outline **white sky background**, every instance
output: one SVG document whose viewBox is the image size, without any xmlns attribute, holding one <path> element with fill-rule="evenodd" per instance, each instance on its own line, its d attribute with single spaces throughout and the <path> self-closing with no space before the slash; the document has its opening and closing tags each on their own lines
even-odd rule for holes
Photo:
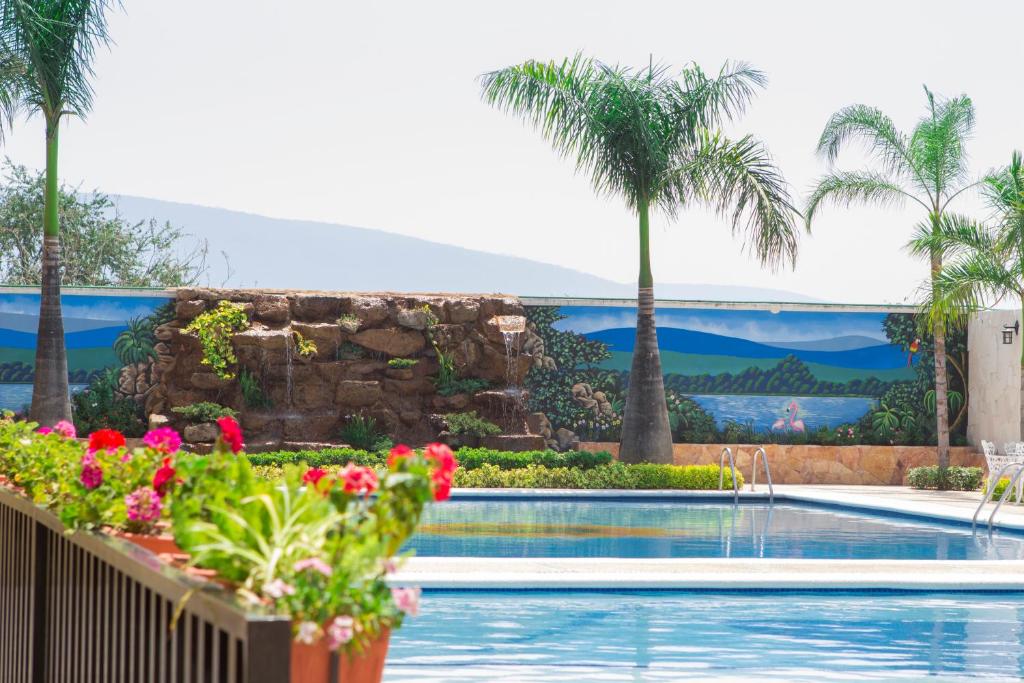
<svg viewBox="0 0 1024 683">
<path fill-rule="evenodd" d="M 112 14 L 111 29 L 116 45 L 97 59 L 96 105 L 86 124 L 72 122 L 62 134 L 62 178 L 92 189 L 248 211 L 276 217 L 317 220 L 373 228 L 559 264 L 627 283 L 637 276 L 636 222 L 617 200 L 595 199 L 587 180 L 522 123 L 481 103 L 478 74 L 530 58 L 559 58 L 580 51 L 608 62 L 645 66 L 649 57 L 677 66 L 692 60 L 713 71 L 726 59 L 745 59 L 769 74 L 769 85 L 731 132 L 753 132 L 766 142 L 801 202 L 824 165 L 813 151 L 826 117 L 848 103 L 880 106 L 905 130 L 924 112 L 923 82 L 940 94 L 969 93 L 978 109 L 977 132 L 970 148 L 974 173 L 1007 163 L 1012 149 L 1024 147 L 1024 90 L 1019 85 L 1024 2 L 870 1 L 842 4 L 815 2 L 558 1 L 504 3 L 201 0 L 127 1 L 125 11 Z M 700 211 L 686 211 L 674 225 L 657 215 L 653 240 L 655 281 L 767 286 L 838 301 L 902 303 L 927 271 L 900 251 L 919 215 L 911 210 L 827 209 L 803 245 L 796 272 L 765 273 L 739 250 L 724 220 Z M 14 161 L 38 168 L 44 160 L 41 124 L 18 124 L 4 150 Z M 862 156 L 854 152 L 839 159 L 842 167 L 860 167 Z"/>
</svg>

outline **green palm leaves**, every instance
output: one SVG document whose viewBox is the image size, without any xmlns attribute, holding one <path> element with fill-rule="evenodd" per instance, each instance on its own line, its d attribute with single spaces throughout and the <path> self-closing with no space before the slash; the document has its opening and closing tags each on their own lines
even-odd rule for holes
<svg viewBox="0 0 1024 683">
<path fill-rule="evenodd" d="M 766 77 L 745 63 L 726 63 L 715 77 L 710 77 L 697 65 L 688 65 L 675 78 L 664 68 L 653 66 L 637 71 L 622 66 L 610 66 L 578 55 L 560 62 L 528 62 L 484 75 L 482 93 L 485 101 L 522 119 L 538 130 L 559 154 L 574 159 L 578 170 L 589 175 L 597 194 L 621 196 L 638 213 L 653 204 L 671 217 L 690 201 L 703 203 L 731 216 L 734 228 L 743 232 L 755 255 L 772 265 L 795 258 L 796 242 L 792 205 L 785 182 L 760 143 L 749 136 L 733 142 L 716 131 L 718 125 L 741 114 Z"/>
</svg>

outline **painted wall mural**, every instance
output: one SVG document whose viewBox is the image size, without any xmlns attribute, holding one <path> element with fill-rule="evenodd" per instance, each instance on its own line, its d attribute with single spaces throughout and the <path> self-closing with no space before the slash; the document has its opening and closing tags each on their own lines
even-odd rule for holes
<svg viewBox="0 0 1024 683">
<path fill-rule="evenodd" d="M 62 299 L 71 391 L 76 392 L 91 384 L 106 384 L 110 391 L 129 398 L 142 395 L 149 388 L 146 379 L 154 352 L 153 329 L 173 312 L 173 301 L 165 296 L 106 295 L 64 294 Z M 22 411 L 31 401 L 40 296 L 34 293 L 0 292 L 0 409 Z"/>
<path fill-rule="evenodd" d="M 693 443 L 737 442 L 927 444 L 935 442 L 934 407 L 934 370 L 931 337 L 921 334 L 911 313 L 823 311 L 819 312 L 735 309 L 658 308 L 656 315 L 667 399 L 674 440 Z M 635 336 L 635 308 L 603 306 L 530 306 L 528 310 L 530 342 L 545 349 L 526 379 L 533 410 L 546 413 L 554 428 L 565 427 L 587 440 L 618 441 Z M 962 442 L 966 426 L 966 334 L 956 334 L 948 341 L 951 414 L 955 441 Z"/>
</svg>

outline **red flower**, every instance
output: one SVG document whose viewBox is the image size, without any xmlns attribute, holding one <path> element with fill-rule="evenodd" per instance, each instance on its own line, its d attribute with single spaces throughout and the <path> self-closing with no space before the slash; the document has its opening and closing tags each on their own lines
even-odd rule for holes
<svg viewBox="0 0 1024 683">
<path fill-rule="evenodd" d="M 217 419 L 217 423 L 220 429 L 222 441 L 236 454 L 241 451 L 244 447 L 243 437 L 241 429 L 237 421 L 233 418 L 229 416 L 223 416 Z"/>
<path fill-rule="evenodd" d="M 398 461 L 407 457 L 413 454 L 413 450 L 404 444 L 398 444 L 391 449 L 388 457 L 387 464 L 389 468 L 393 468 Z"/>
<path fill-rule="evenodd" d="M 371 467 L 361 467 L 350 462 L 339 472 L 339 478 L 342 483 L 344 492 L 351 493 L 368 495 L 377 490 L 379 484 L 377 474 Z"/>
<path fill-rule="evenodd" d="M 328 474 L 323 468 L 310 468 L 302 475 L 302 481 L 307 484 L 317 487 L 319 481 Z"/>
<path fill-rule="evenodd" d="M 172 465 L 172 458 L 164 457 L 162 466 L 155 472 L 153 479 L 152 486 L 160 498 L 163 498 L 174 481 L 176 471 Z"/>
<path fill-rule="evenodd" d="M 96 452 L 101 450 L 110 451 L 115 451 L 120 448 L 125 446 L 125 438 L 120 432 L 110 429 L 100 429 L 90 434 L 88 450 L 91 452 Z"/>
<path fill-rule="evenodd" d="M 435 501 L 443 501 L 449 499 L 454 472 L 458 465 L 456 458 L 450 448 L 446 445 L 438 443 L 431 443 L 425 449 L 425 456 L 434 466 L 431 476 Z"/>
</svg>

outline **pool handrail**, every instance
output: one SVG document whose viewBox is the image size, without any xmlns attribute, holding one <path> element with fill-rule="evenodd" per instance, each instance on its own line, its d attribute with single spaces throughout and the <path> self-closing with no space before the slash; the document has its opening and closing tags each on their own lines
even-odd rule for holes
<svg viewBox="0 0 1024 683">
<path fill-rule="evenodd" d="M 760 456 L 766 476 L 769 489 L 769 500 L 772 505 L 774 501 L 774 492 L 771 474 L 768 462 L 766 451 L 763 445 L 755 450 L 752 462 L 752 471 L 750 487 L 751 492 L 756 491 L 756 478 L 758 458 Z"/>
<path fill-rule="evenodd" d="M 1024 463 L 1020 462 L 1011 462 L 1006 464 L 997 472 L 992 480 L 994 482 L 983 497 L 974 514 L 972 520 L 972 527 L 976 525 L 978 516 L 986 503 L 990 502 L 995 492 L 996 486 L 1008 469 L 1018 469 L 1010 483 L 1004 491 L 998 503 L 989 518 L 988 524 L 991 529 L 994 516 L 1004 500 L 1007 496 L 1007 492 L 1010 491 L 1022 472 L 1024 472 Z"/>
<path fill-rule="evenodd" d="M 729 447 L 725 447 L 722 452 L 720 458 L 720 475 L 719 490 L 724 490 L 724 465 L 726 453 L 728 455 L 732 477 L 732 481 L 734 492 L 734 504 L 738 504 L 738 488 L 735 463 L 731 449 Z"/>
<path fill-rule="evenodd" d="M 1012 477 L 988 519 L 988 528 L 991 530 L 995 516 L 1001 506 L 1016 487 L 1024 471 L 1024 464 L 1019 464 L 1018 470 Z M 996 486 L 1000 480 L 996 479 Z M 993 492 L 995 489 L 995 485 L 993 485 Z"/>
</svg>

